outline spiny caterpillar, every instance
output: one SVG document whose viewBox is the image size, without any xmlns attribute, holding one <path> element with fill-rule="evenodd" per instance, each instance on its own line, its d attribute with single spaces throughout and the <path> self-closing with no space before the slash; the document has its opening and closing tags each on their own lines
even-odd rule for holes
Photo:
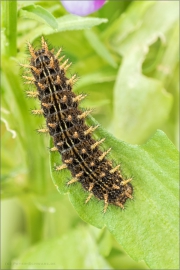
<svg viewBox="0 0 180 270">
<path fill-rule="evenodd" d="M 72 63 L 68 64 L 68 59 L 63 63 L 61 63 L 64 57 L 58 58 L 61 52 L 61 48 L 54 56 L 53 50 L 49 51 L 48 46 L 43 37 L 41 38 L 42 49 L 35 50 L 29 42 L 28 47 L 31 56 L 30 65 L 21 65 L 30 69 L 33 77 L 22 76 L 28 81 L 26 83 L 35 85 L 38 91 L 28 91 L 27 94 L 29 97 L 38 98 L 41 104 L 41 109 L 32 111 L 33 114 L 45 116 L 47 128 L 37 130 L 43 133 L 47 132 L 53 137 L 54 145 L 51 151 L 59 151 L 62 157 L 63 164 L 56 167 L 57 171 L 68 169 L 72 175 L 72 179 L 66 184 L 69 185 L 79 181 L 85 190 L 89 192 L 86 203 L 90 200 L 93 195 L 100 200 L 104 200 L 104 214 L 106 211 L 109 203 L 118 206 L 123 209 L 125 203 L 128 198 L 132 199 L 133 188 L 130 183 L 131 179 L 124 180 L 119 170 L 120 165 L 113 168 L 112 162 L 106 159 L 106 155 L 110 152 L 111 148 L 104 152 L 98 147 L 105 139 L 97 141 L 91 135 L 99 126 L 87 126 L 84 119 L 90 114 L 92 110 L 83 110 L 78 107 L 79 103 L 87 96 L 82 94 L 78 95 L 72 92 L 72 88 L 77 79 L 75 74 L 69 80 L 66 76 L 66 72 Z"/>
</svg>

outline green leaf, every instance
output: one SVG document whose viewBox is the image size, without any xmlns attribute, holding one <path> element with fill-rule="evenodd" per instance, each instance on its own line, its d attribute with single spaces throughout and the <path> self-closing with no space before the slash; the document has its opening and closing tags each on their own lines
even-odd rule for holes
<svg viewBox="0 0 180 270">
<path fill-rule="evenodd" d="M 32 19 L 42 23 L 44 23 L 50 26 L 51 28 L 56 29 L 58 28 L 58 23 L 56 19 L 52 14 L 42 7 L 38 5 L 28 5 L 30 6 L 26 6 L 21 9 L 20 8 L 19 15 L 22 17 Z"/>
<path fill-rule="evenodd" d="M 142 75 L 139 69 L 144 59 L 141 48 L 132 49 L 130 53 L 125 57 L 123 62 L 119 70 L 114 90 L 114 119 L 113 123 L 116 136 L 131 143 L 141 143 L 147 140 L 156 130 L 160 126 L 167 120 L 172 104 L 172 98 L 171 94 L 167 93 L 164 88 L 161 82 L 152 78 L 149 78 Z"/>
<path fill-rule="evenodd" d="M 178 152 L 172 143 L 162 131 L 158 131 L 146 144 L 141 146 L 129 144 L 118 140 L 101 128 L 96 133 L 96 137 L 101 138 L 106 137 L 106 147 L 112 147 L 112 153 L 111 157 L 116 163 L 120 163 L 122 172 L 125 178 L 134 177 L 132 182 L 134 189 L 134 200 L 126 202 L 126 208 L 124 211 L 113 205 L 109 205 L 106 215 L 102 213 L 103 207 L 103 201 L 99 201 L 93 197 L 88 204 L 84 203 L 89 194 L 84 191 L 79 183 L 74 184 L 69 187 L 66 184 L 71 177 L 69 171 L 65 170 L 58 174 L 52 169 L 52 178 L 59 192 L 64 193 L 69 193 L 70 200 L 80 217 L 87 222 L 99 228 L 106 226 L 129 255 L 135 260 L 139 261 L 144 260 L 151 269 L 178 269 L 178 178 Z M 58 153 L 51 154 L 51 168 L 60 163 L 60 157 Z M 96 121 L 88 119 L 89 124 L 97 124 Z"/>
<path fill-rule="evenodd" d="M 97 53 L 103 59 L 113 67 L 117 67 L 117 65 L 115 61 L 103 43 L 97 35 L 91 30 L 86 30 L 85 33 L 85 35 L 89 43 Z"/>
<path fill-rule="evenodd" d="M 110 43 L 114 51 L 124 56 L 130 53 L 133 48 L 137 46 L 140 46 L 142 50 L 142 54 L 148 53 L 147 52 L 149 45 L 153 43 L 159 36 L 165 44 L 166 42 L 166 34 L 167 32 L 179 18 L 179 8 L 178 2 L 173 2 L 171 1 L 164 3 L 153 1 L 149 2 L 145 1 L 140 4 L 137 2 L 133 2 L 130 7 L 124 15 L 120 17 L 119 21 L 116 21 L 114 25 L 111 25 L 111 30 L 109 34 Z"/>
<path fill-rule="evenodd" d="M 82 17 L 77 16 L 73 15 L 65 15 L 55 20 L 58 22 L 58 26 L 56 30 L 56 34 L 57 32 L 68 31 L 77 30 L 90 29 L 90 28 L 100 24 L 102 23 L 106 23 L 108 19 L 102 18 Z M 27 41 L 25 40 L 29 40 L 31 41 L 43 34 L 46 35 L 52 34 L 54 33 L 54 29 L 51 28 L 53 27 L 47 27 L 47 25 L 40 25 L 33 29 L 21 38 L 19 44 L 23 44 Z"/>
<path fill-rule="evenodd" d="M 163 47 L 168 46 L 170 51 L 177 51 L 176 46 L 169 42 L 168 33 L 178 21 L 179 16 L 178 9 L 178 3 L 170 1 L 165 3 L 157 1 L 144 1 L 140 4 L 139 2 L 133 2 L 123 16 L 110 27 L 112 29 L 105 35 L 110 40 L 110 44 L 113 50 L 123 57 L 123 61 L 118 74 L 114 90 L 114 113 L 113 126 L 116 136 L 131 143 L 143 143 L 154 133 L 157 128 L 164 126 L 170 116 L 173 102 L 173 96 L 165 91 L 167 86 L 161 78 L 161 76 L 157 76 L 156 80 L 142 75 L 142 64 L 148 52 L 150 46 L 159 39 L 163 45 L 160 47 L 159 54 L 156 53 L 153 57 L 155 64 L 154 70 L 159 70 L 163 67 L 158 63 L 158 56 L 163 54 Z M 173 77 L 174 75 L 171 69 L 173 66 L 172 61 L 170 66 L 163 68 L 170 71 Z M 168 56 L 174 60 L 173 53 Z M 175 56 L 177 60 L 178 53 Z M 120 25 L 118 28 L 118 21 Z"/>
<path fill-rule="evenodd" d="M 86 17 L 82 17 L 74 15 L 66 15 L 57 19 L 58 21 L 58 29 L 59 31 L 74 30 L 90 29 L 91 28 L 94 26 L 98 25 L 102 23 L 106 23 L 108 20 L 104 18 L 98 18 Z"/>
<path fill-rule="evenodd" d="M 179 140 L 178 128 L 179 122 L 179 116 L 178 118 L 179 112 L 179 44 L 178 40 L 179 36 L 179 20 L 177 20 L 168 32 L 168 34 L 166 37 L 167 43 L 165 44 L 158 39 L 157 42 L 153 43 L 143 64 L 143 73 L 148 76 L 155 78 L 161 81 L 166 89 L 173 97 L 173 102 L 170 113 L 168 119 L 163 126 L 163 130 L 173 142 L 178 146 Z"/>
<path fill-rule="evenodd" d="M 26 265 L 26 269 L 112 269 L 108 263 L 103 259 L 99 253 L 95 242 L 92 236 L 85 227 L 79 227 L 77 230 L 71 231 L 66 235 L 60 238 L 42 242 L 26 251 L 17 261 L 14 261 L 14 265 L 13 269 L 24 269 L 24 265 Z M 47 256 L 44 255 L 47 254 Z"/>
<path fill-rule="evenodd" d="M 86 75 L 84 75 L 80 80 L 76 86 L 75 90 L 77 91 L 78 90 L 81 88 L 85 88 L 83 87 L 88 86 L 91 84 L 101 83 L 112 82 L 115 80 L 116 76 L 116 72 L 113 71 L 115 70 L 107 69 L 109 70 L 99 71 Z"/>
</svg>

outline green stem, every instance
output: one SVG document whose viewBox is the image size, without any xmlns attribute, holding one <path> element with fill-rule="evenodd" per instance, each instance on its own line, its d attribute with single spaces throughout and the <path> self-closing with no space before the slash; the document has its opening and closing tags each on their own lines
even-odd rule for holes
<svg viewBox="0 0 180 270">
<path fill-rule="evenodd" d="M 2 1 L 2 27 L 3 27 L 5 31 L 6 41 L 6 54 L 9 56 L 16 56 L 17 50 L 17 1 L 15 0 L 11 1 Z"/>
<path fill-rule="evenodd" d="M 26 226 L 30 242 L 30 244 L 32 244 L 37 243 L 37 242 L 42 240 L 43 236 L 43 212 L 41 212 L 39 211 L 34 203 L 34 199 L 36 199 L 32 196 L 34 195 L 26 194 L 26 196 L 20 198 L 20 203 L 24 211 L 25 215 L 26 222 Z"/>
</svg>

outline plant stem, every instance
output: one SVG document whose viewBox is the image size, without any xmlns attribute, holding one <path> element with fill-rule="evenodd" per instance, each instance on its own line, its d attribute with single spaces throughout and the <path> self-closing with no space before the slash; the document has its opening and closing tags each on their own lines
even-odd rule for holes
<svg viewBox="0 0 180 270">
<path fill-rule="evenodd" d="M 15 0 L 11 1 L 3 1 L 2 4 L 2 25 L 5 31 L 6 41 L 5 47 L 6 49 L 6 54 L 9 56 L 16 56 L 17 50 L 17 1 Z"/>
</svg>

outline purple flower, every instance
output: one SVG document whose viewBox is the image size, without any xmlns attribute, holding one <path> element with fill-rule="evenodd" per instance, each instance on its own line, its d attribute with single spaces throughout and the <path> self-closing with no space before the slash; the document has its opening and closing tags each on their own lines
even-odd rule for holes
<svg viewBox="0 0 180 270">
<path fill-rule="evenodd" d="M 66 9 L 69 12 L 73 14 L 79 15 L 81 16 L 85 16 L 94 12 L 102 7 L 106 0 L 73 0 L 61 0 L 61 1 L 63 5 Z"/>
</svg>

